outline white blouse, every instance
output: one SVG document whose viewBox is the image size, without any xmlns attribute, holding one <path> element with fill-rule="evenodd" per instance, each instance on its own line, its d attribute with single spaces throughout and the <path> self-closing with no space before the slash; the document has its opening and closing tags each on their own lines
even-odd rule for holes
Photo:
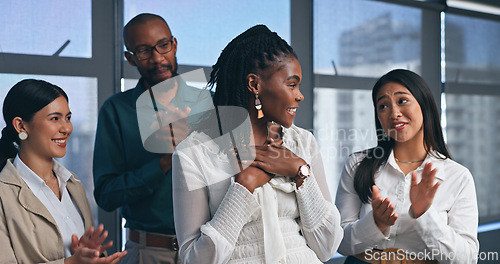
<svg viewBox="0 0 500 264">
<path fill-rule="evenodd" d="M 71 172 L 54 159 L 53 170 L 57 176 L 58 184 L 62 194 L 61 201 L 58 198 L 45 182 L 28 167 L 27 167 L 17 155 L 13 163 L 20 176 L 25 182 L 33 193 L 42 203 L 47 209 L 55 220 L 63 241 L 64 249 L 64 257 L 67 258 L 72 255 L 70 248 L 72 235 L 75 234 L 80 238 L 85 232 L 83 217 L 76 204 L 73 200 L 66 187 L 66 183 L 72 176 Z"/>
<path fill-rule="evenodd" d="M 205 134 L 194 132 L 178 146 L 173 156 L 173 181 L 174 215 L 177 236 L 180 247 L 180 256 L 184 263 L 265 263 L 267 255 L 276 255 L 280 250 L 280 244 L 284 245 L 284 257 L 278 263 L 320 263 L 329 259 L 334 255 L 342 238 L 342 230 L 340 226 L 340 216 L 335 206 L 331 203 L 321 158 L 316 141 L 311 133 L 295 126 L 284 128 L 283 145 L 310 164 L 313 172 L 298 189 L 287 177 L 275 176 L 271 181 L 256 189 L 253 194 L 244 187 L 234 181 L 234 175 L 238 172 L 231 163 L 233 159 L 219 151 L 218 145 Z M 227 134 L 216 140 L 230 140 Z M 262 213 L 270 215 L 263 218 Z M 270 254 L 271 249 L 277 251 Z M 267 221 L 273 225 L 263 223 Z"/>
<path fill-rule="evenodd" d="M 476 263 L 479 246 L 477 238 L 478 212 L 475 187 L 472 175 L 467 168 L 450 159 L 439 159 L 429 154 L 421 165 L 415 171 L 419 173 L 419 182 L 425 163 L 432 162 L 433 168 L 437 168 L 436 180 L 441 182 L 430 208 L 418 218 L 414 218 L 408 213 L 411 203 L 409 197 L 411 182 L 411 172 L 406 175 L 402 172 L 395 160 L 393 151 L 386 162 L 375 174 L 375 183 L 380 189 L 381 198 L 388 197 L 395 206 L 395 211 L 398 215 L 396 223 L 383 233 L 379 230 L 374 221 L 371 203 L 363 204 L 359 198 L 354 188 L 354 176 L 356 168 L 366 154 L 360 153 L 354 153 L 346 161 L 337 193 L 336 202 L 342 217 L 342 226 L 344 230 L 344 239 L 340 245 L 339 252 L 344 255 L 354 255 L 375 248 L 379 249 L 398 248 L 420 256 L 427 256 L 438 260 L 442 263 Z"/>
</svg>

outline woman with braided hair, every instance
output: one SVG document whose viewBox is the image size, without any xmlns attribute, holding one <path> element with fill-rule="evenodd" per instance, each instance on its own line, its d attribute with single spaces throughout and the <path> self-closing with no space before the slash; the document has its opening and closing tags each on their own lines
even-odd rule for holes
<svg viewBox="0 0 500 264">
<path fill-rule="evenodd" d="M 112 242 L 101 245 L 108 235 L 101 225 L 94 230 L 94 219 L 82 184 L 77 177 L 54 159 L 63 157 L 66 153 L 66 146 L 72 131 L 71 114 L 68 104 L 68 96 L 60 87 L 41 80 L 27 79 L 19 82 L 10 89 L 4 100 L 3 114 L 6 125 L 0 139 L 0 166 L 3 168 L 0 173 L 0 263 L 117 263 L 127 252 L 118 252 L 110 256 L 102 256 L 105 250 L 111 246 Z"/>
<path fill-rule="evenodd" d="M 302 77 L 300 65 L 293 50 L 283 39 L 263 25 L 258 25 L 249 29 L 232 40 L 222 52 L 212 71 L 209 85 L 217 87 L 213 98 L 215 109 L 204 124 L 178 146 L 173 156 L 174 219 L 178 236 L 180 255 L 184 263 L 321 263 L 334 255 L 343 236 L 338 211 L 331 201 L 321 158 L 316 141 L 311 133 L 293 125 L 293 119 L 300 102 L 305 99 L 298 88 Z M 242 108 L 246 114 L 247 120 L 238 114 Z"/>
</svg>

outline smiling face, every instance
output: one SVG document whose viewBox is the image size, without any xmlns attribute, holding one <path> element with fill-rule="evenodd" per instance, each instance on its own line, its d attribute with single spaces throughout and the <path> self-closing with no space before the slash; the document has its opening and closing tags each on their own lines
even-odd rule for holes
<svg viewBox="0 0 500 264">
<path fill-rule="evenodd" d="M 21 151 L 24 153 L 28 153 L 31 155 L 35 155 L 43 159 L 60 158 L 66 154 L 66 145 L 73 128 L 70 120 L 71 114 L 67 101 L 63 96 L 60 96 L 53 101 L 37 112 L 36 112 L 31 121 L 23 123 L 28 136 L 27 140 L 21 141 Z"/>
<path fill-rule="evenodd" d="M 175 38 L 173 38 L 170 30 L 167 24 L 163 21 L 159 19 L 153 19 L 140 24 L 134 25 L 127 30 L 125 42 L 127 49 L 133 52 L 136 52 L 142 49 L 154 47 L 155 45 L 168 42 L 173 39 L 172 50 L 163 54 L 159 54 L 154 48 L 151 52 L 151 57 L 148 59 L 138 60 L 136 56 L 130 53 L 126 52 L 125 53 L 127 60 L 131 65 L 136 67 L 146 82 L 151 86 L 159 83 L 176 75 L 177 69 L 176 53 L 177 47 L 177 42 Z"/>
<path fill-rule="evenodd" d="M 299 63 L 296 58 L 288 56 L 281 58 L 281 61 L 276 63 L 274 72 L 269 76 L 264 76 L 259 78 L 258 87 L 259 95 L 262 105 L 262 109 L 264 114 L 264 118 L 277 123 L 285 127 L 289 127 L 292 125 L 296 110 L 299 106 L 299 104 L 304 98 L 299 89 L 299 85 L 302 78 L 301 68 Z"/>
<path fill-rule="evenodd" d="M 385 132 L 398 143 L 402 143 L 415 140 L 422 144 L 423 140 L 423 116 L 421 108 L 418 102 L 408 89 L 402 85 L 394 82 L 389 82 L 381 87 L 376 96 L 376 105 L 377 117 Z"/>
</svg>

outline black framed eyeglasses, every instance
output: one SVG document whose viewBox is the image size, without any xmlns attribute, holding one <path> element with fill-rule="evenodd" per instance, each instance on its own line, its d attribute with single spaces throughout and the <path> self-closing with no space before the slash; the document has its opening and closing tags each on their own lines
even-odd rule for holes
<svg viewBox="0 0 500 264">
<path fill-rule="evenodd" d="M 160 54 L 165 54 L 171 51 L 173 47 L 173 45 L 174 37 L 172 36 L 171 40 L 165 40 L 158 42 L 155 46 L 149 47 L 144 47 L 140 48 L 134 52 L 130 51 L 126 51 L 129 53 L 133 55 L 139 60 L 146 60 L 150 58 L 151 58 L 153 50 L 155 50 Z"/>
</svg>

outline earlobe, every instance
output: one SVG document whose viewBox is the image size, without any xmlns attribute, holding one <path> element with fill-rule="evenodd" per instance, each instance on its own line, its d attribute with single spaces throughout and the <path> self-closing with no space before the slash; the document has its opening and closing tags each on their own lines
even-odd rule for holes
<svg viewBox="0 0 500 264">
<path fill-rule="evenodd" d="M 125 51 L 124 54 L 128 62 L 131 66 L 135 67 L 138 65 L 135 62 L 133 57 L 132 57 L 133 55 L 128 52 Z"/>
<path fill-rule="evenodd" d="M 255 74 L 251 73 L 249 74 L 248 74 L 246 79 L 247 81 L 247 88 L 252 94 L 256 94 L 259 92 L 258 81 L 258 76 Z"/>
<path fill-rule="evenodd" d="M 174 54 L 176 54 L 177 48 L 177 41 L 175 37 L 174 36 L 173 41 L 172 45 L 173 43 L 173 48 Z"/>
</svg>

